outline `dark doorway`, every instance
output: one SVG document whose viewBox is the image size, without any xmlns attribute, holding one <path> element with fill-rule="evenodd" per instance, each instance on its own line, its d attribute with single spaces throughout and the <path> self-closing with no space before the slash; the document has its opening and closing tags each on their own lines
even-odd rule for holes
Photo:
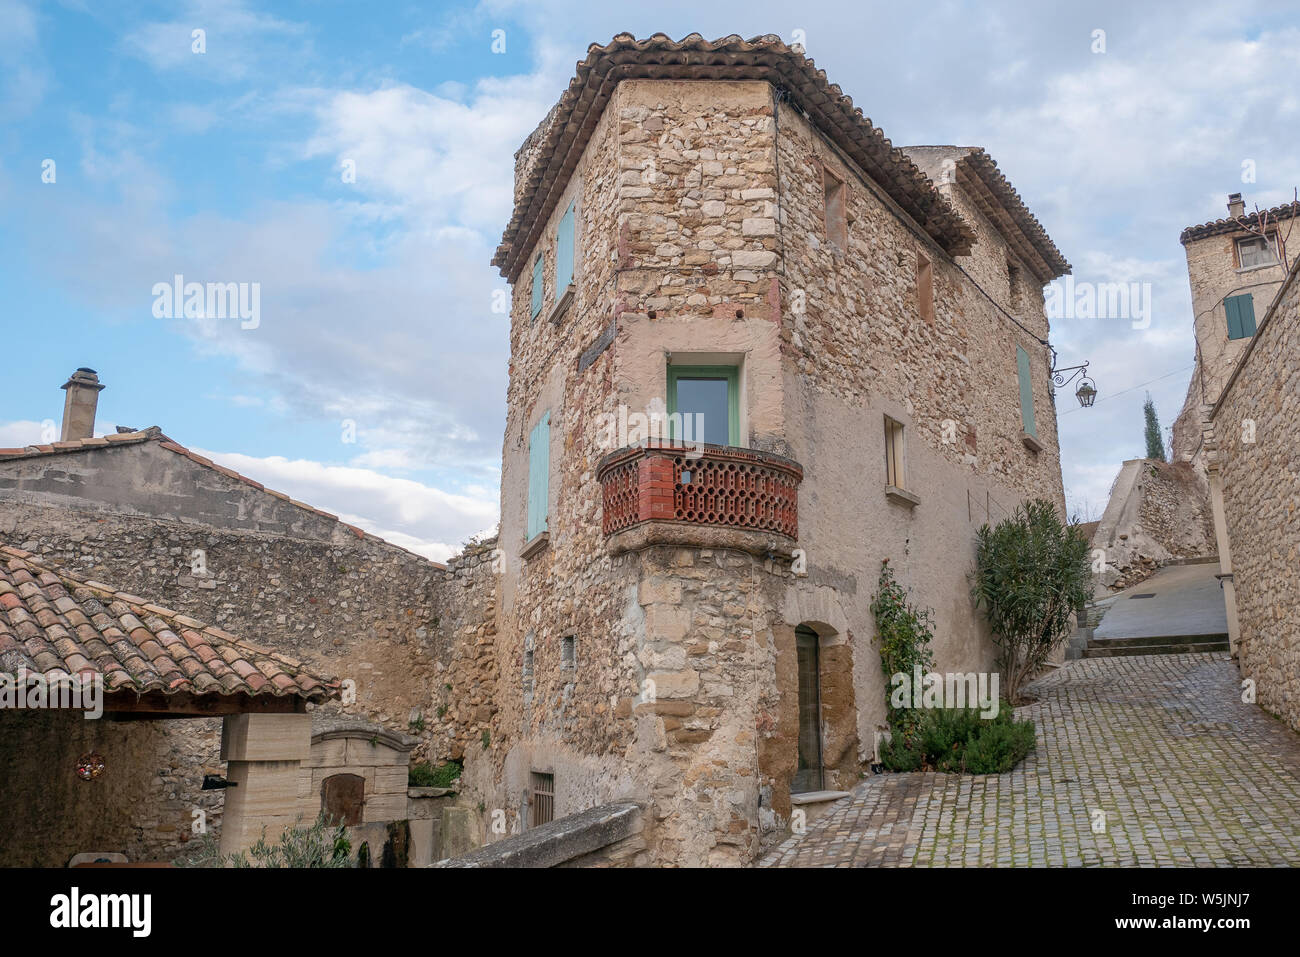
<svg viewBox="0 0 1300 957">
<path fill-rule="evenodd" d="M 328 824 L 335 826 L 341 825 L 354 826 L 362 823 L 362 813 L 364 805 L 364 778 L 355 774 L 341 773 L 326 778 L 322 783 L 322 811 Z"/>
<path fill-rule="evenodd" d="M 821 729 L 821 702 L 819 640 L 817 633 L 803 624 L 795 629 L 798 677 L 798 705 L 799 721 L 797 770 L 791 787 L 792 793 L 822 790 L 824 786 Z"/>
</svg>

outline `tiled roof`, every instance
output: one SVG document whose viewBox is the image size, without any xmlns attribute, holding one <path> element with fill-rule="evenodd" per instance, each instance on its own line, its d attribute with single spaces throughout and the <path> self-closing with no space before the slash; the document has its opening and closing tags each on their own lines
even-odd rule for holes
<svg viewBox="0 0 1300 957">
<path fill-rule="evenodd" d="M 1246 231 L 1248 227 L 1259 228 L 1260 213 L 1253 212 L 1238 219 L 1227 218 L 1200 225 L 1185 228 L 1180 235 L 1180 242 L 1184 244 L 1212 236 Z M 1270 223 L 1290 219 L 1300 214 L 1300 210 L 1295 203 L 1289 203 L 1264 211 Z"/>
<path fill-rule="evenodd" d="M 981 213 L 994 224 L 1013 249 L 1043 283 L 1071 272 L 1071 267 L 1034 215 L 988 153 L 982 147 L 919 146 L 902 148 L 932 180 L 941 172 L 943 160 L 953 158 L 958 183 L 973 200 Z"/>
<path fill-rule="evenodd" d="M 945 249 L 956 256 L 968 253 L 975 236 L 959 213 L 900 149 L 896 148 L 810 58 L 772 34 L 746 41 L 735 35 L 709 42 L 696 33 L 675 42 L 662 33 L 641 41 L 625 32 L 603 46 L 593 43 L 557 104 L 525 144 L 538 141 L 538 155 L 523 184 L 512 218 L 492 261 L 511 282 L 518 278 L 524 253 L 534 245 L 616 85 L 625 78 L 680 79 L 765 80 L 788 93 L 791 102 L 811 116 L 818 127 L 880 185 L 899 206 Z"/>
<path fill-rule="evenodd" d="M 98 582 L 84 580 L 50 566 L 28 552 L 0 543 L 0 672 L 16 675 L 20 668 L 52 678 L 88 672 L 102 674 L 106 694 L 119 691 L 262 696 L 295 695 L 315 702 L 338 696 L 341 685 L 337 681 L 313 675 L 294 660 L 247 643 L 222 630 Z"/>
<path fill-rule="evenodd" d="M 128 445 L 154 441 L 162 448 L 183 456 L 193 462 L 327 520 L 335 522 L 359 539 L 367 539 L 412 554 L 417 554 L 340 520 L 338 516 L 293 499 L 289 495 L 269 488 L 249 477 L 220 465 L 172 440 L 155 425 L 146 429 L 123 432 L 114 435 L 16 448 L 0 448 L 0 461 Z M 439 568 L 445 569 L 445 565 L 417 555 L 422 559 Z"/>
</svg>

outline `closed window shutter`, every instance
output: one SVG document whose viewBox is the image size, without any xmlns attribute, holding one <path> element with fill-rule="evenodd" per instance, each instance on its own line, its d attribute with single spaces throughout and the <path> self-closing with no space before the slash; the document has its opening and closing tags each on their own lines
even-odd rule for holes
<svg viewBox="0 0 1300 957">
<path fill-rule="evenodd" d="M 1252 336 L 1255 332 L 1255 319 L 1253 309 L 1253 297 L 1249 294 L 1243 294 L 1225 299 L 1225 310 L 1227 315 L 1228 333 L 1229 339 L 1238 339 Z"/>
<path fill-rule="evenodd" d="M 1227 321 L 1228 336 L 1229 340 L 1242 338 L 1241 323 L 1239 304 L 1240 297 L 1228 297 L 1224 302 Z"/>
<path fill-rule="evenodd" d="M 529 481 L 527 527 L 526 539 L 530 540 L 547 529 L 549 486 L 549 411 L 542 418 L 531 432 L 529 442 Z"/>
<path fill-rule="evenodd" d="M 1017 360 L 1022 418 L 1022 426 L 1025 433 L 1036 438 L 1036 432 L 1029 355 L 1022 347 L 1017 346 Z"/>
<path fill-rule="evenodd" d="M 557 299 L 573 280 L 575 244 L 574 233 L 574 206 L 572 202 L 559 222 L 557 229 L 556 276 Z"/>
<path fill-rule="evenodd" d="M 534 264 L 533 271 L 531 301 L 531 316 L 535 317 L 540 313 L 543 303 L 543 258 L 539 255 Z"/>
</svg>

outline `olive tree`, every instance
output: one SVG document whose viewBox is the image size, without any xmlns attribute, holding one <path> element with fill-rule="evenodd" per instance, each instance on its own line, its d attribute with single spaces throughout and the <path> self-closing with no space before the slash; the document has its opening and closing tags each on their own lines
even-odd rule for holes
<svg viewBox="0 0 1300 957">
<path fill-rule="evenodd" d="M 1012 515 L 992 528 L 986 523 L 978 530 L 975 568 L 972 574 L 972 597 L 986 617 L 999 652 L 998 661 L 1006 696 L 1013 704 L 1019 701 L 1022 686 L 1069 635 L 1071 615 L 1087 599 L 1090 581 L 1089 544 L 1077 527 L 1063 524 L 1051 502 L 1039 499 L 1018 507 Z"/>
</svg>

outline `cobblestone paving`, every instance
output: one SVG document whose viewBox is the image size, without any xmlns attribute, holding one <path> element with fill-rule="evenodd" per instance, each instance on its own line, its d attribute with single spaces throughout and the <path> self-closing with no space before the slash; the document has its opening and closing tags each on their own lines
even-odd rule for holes
<svg viewBox="0 0 1300 957">
<path fill-rule="evenodd" d="M 1037 747 L 1012 773 L 971 776 L 930 773 L 884 774 L 870 777 L 799 836 L 791 837 L 763 857 L 759 866 L 1151 866 L 1300 865 L 1300 737 L 1256 706 L 1241 703 L 1240 676 L 1226 653 L 1088 659 L 1072 662 L 1029 687 L 1039 700 L 1016 710 L 1018 717 L 1036 721 Z M 1094 811 L 1105 811 L 1105 831 L 1093 832 Z"/>
</svg>

